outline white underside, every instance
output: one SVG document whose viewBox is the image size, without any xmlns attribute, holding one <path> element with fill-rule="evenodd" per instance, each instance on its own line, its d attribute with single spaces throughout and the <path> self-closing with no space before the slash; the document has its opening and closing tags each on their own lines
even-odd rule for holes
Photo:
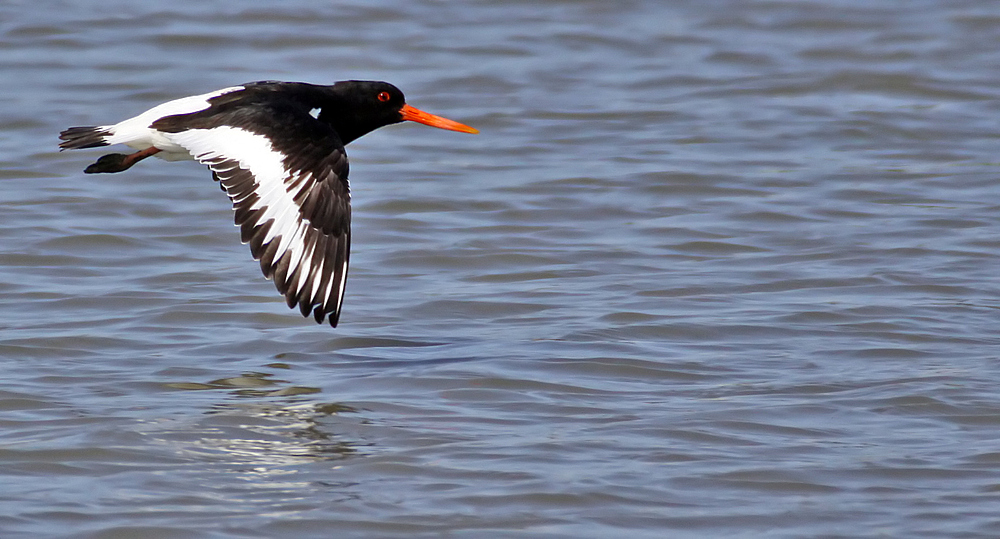
<svg viewBox="0 0 1000 539">
<path fill-rule="evenodd" d="M 292 275 L 299 265 L 307 265 L 313 256 L 312 248 L 305 245 L 305 234 L 312 224 L 300 214 L 299 207 L 294 201 L 299 191 L 288 191 L 285 183 L 291 183 L 290 172 L 283 167 L 284 155 L 274 149 L 266 137 L 239 128 L 228 126 L 222 126 L 210 129 L 193 129 L 173 134 L 158 133 L 167 143 L 180 149 L 197 161 L 208 164 L 220 159 L 233 159 L 239 162 L 239 167 L 253 173 L 257 187 L 254 191 L 258 198 L 250 208 L 263 211 L 259 223 L 274 220 L 263 241 L 265 245 L 279 237 L 278 253 L 290 252 L 290 260 L 287 274 Z M 297 293 L 308 283 L 314 296 L 320 285 L 319 280 L 309 283 L 303 278 L 299 283 Z M 338 303 L 343 298 L 343 281 L 337 293 Z M 323 294 L 324 299 L 331 296 L 330 282 Z M 302 189 L 309 185 L 308 181 L 298 182 Z M 346 272 L 346 262 L 342 271 Z"/>
<path fill-rule="evenodd" d="M 156 147 L 161 151 L 154 156 L 168 161 L 191 160 L 195 158 L 187 149 L 173 141 L 170 133 L 162 133 L 150 127 L 153 122 L 162 117 L 197 112 L 209 107 L 209 99 L 227 93 L 243 89 L 243 86 L 235 86 L 200 95 L 187 97 L 164 103 L 138 115 L 111 126 L 100 127 L 112 134 L 104 139 L 109 145 L 122 144 L 138 150 Z"/>
<path fill-rule="evenodd" d="M 300 191 L 288 191 L 287 185 L 299 184 L 299 190 L 311 185 L 309 181 L 293 182 L 292 173 L 284 168 L 284 155 L 274 149 L 270 141 L 264 136 L 236 127 L 222 126 L 209 129 L 191 129 L 177 133 L 164 133 L 152 128 L 151 124 L 158 119 L 167 116 L 197 112 L 209 107 L 208 99 L 245 88 L 236 86 L 201 95 L 188 97 L 161 104 L 139 115 L 114 125 L 100 127 L 111 134 L 103 139 L 109 144 L 123 144 L 139 150 L 155 147 L 161 150 L 155 156 L 169 161 L 195 160 L 210 166 L 218 166 L 222 160 L 236 160 L 241 168 L 251 172 L 256 184 L 254 191 L 258 198 L 250 209 L 263 212 L 258 223 L 273 222 L 262 244 L 278 241 L 276 261 L 287 251 L 290 255 L 287 275 L 291 276 L 298 267 L 310 264 L 313 257 L 313 247 L 306 244 L 305 237 L 312 224 L 300 214 L 299 206 L 293 201 Z M 320 279 L 300 279 L 296 293 L 309 285 L 312 298 L 319 292 L 325 306 L 335 301 L 338 312 L 343 298 L 345 280 L 341 278 L 338 288 L 333 290 L 333 278 L 324 284 Z M 346 259 L 339 273 L 346 274 L 347 264 Z M 321 266 L 315 274 L 322 275 Z M 331 262 L 325 259 L 321 264 Z"/>
</svg>

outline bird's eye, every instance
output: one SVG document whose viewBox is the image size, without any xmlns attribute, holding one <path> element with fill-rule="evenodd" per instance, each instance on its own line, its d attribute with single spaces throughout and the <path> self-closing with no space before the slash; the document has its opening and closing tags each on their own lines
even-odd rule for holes
<svg viewBox="0 0 1000 539">
<path fill-rule="evenodd" d="M 383 91 L 379 93 L 378 92 L 377 99 L 382 102 L 386 102 L 390 100 L 391 98 L 390 94 L 387 92 Z"/>
</svg>

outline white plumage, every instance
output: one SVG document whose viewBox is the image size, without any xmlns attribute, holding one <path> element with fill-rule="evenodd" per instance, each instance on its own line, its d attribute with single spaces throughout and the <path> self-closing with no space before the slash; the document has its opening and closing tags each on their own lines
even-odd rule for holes
<svg viewBox="0 0 1000 539">
<path fill-rule="evenodd" d="M 345 144 L 381 126 L 408 120 L 446 129 L 474 133 L 472 128 L 410 107 L 399 90 L 386 82 L 348 81 L 328 86 L 267 81 L 236 86 L 167 102 L 114 125 L 70 128 L 60 134 L 62 150 L 122 144 L 139 150 L 132 154 L 108 154 L 84 170 L 88 173 L 119 173 L 151 155 L 168 160 L 193 159 L 209 167 L 232 201 L 236 224 L 267 279 L 272 279 L 290 307 L 298 306 L 302 314 L 337 326 L 342 305 L 349 262 L 351 209 Z"/>
<path fill-rule="evenodd" d="M 154 156 L 169 161 L 189 160 L 194 158 L 188 149 L 178 144 L 164 133 L 152 128 L 151 124 L 158 119 L 169 116 L 189 114 L 210 108 L 210 99 L 227 93 L 244 89 L 244 86 L 235 86 L 200 95 L 187 97 L 167 102 L 156 106 L 139 115 L 110 126 L 101 126 L 97 128 L 108 133 L 103 140 L 107 145 L 122 144 L 141 151 L 154 146 L 161 151 Z"/>
</svg>

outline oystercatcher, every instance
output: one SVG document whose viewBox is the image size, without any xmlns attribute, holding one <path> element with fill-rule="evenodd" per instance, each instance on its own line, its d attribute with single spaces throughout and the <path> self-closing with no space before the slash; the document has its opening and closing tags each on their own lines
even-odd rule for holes
<svg viewBox="0 0 1000 539">
<path fill-rule="evenodd" d="M 124 144 L 138 150 L 131 154 L 106 154 L 85 169 L 84 173 L 112 173 L 124 171 L 149 155 L 168 160 L 192 159 L 207 165 L 232 201 L 243 243 L 249 243 L 254 260 L 259 260 L 264 276 L 272 280 L 291 308 L 298 305 L 304 317 L 312 314 L 319 324 L 327 317 L 331 326 L 337 327 L 343 301 L 349 256 L 351 210 L 345 145 L 380 127 L 408 120 L 439 128 L 477 134 L 474 128 L 410 107 L 399 89 L 389 83 L 372 81 L 342 81 L 328 86 L 294 82 L 260 81 L 167 102 L 114 125 L 70 128 L 60 133 L 60 149 L 78 149 Z"/>
</svg>

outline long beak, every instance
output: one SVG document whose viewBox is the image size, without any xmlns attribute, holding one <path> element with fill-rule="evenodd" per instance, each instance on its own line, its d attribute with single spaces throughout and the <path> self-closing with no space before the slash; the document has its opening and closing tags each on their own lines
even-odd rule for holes
<svg viewBox="0 0 1000 539">
<path fill-rule="evenodd" d="M 401 116 L 403 120 L 412 121 L 434 127 L 444 129 L 474 134 L 478 133 L 478 130 L 460 123 L 416 109 L 405 103 L 400 112 Z"/>
</svg>

